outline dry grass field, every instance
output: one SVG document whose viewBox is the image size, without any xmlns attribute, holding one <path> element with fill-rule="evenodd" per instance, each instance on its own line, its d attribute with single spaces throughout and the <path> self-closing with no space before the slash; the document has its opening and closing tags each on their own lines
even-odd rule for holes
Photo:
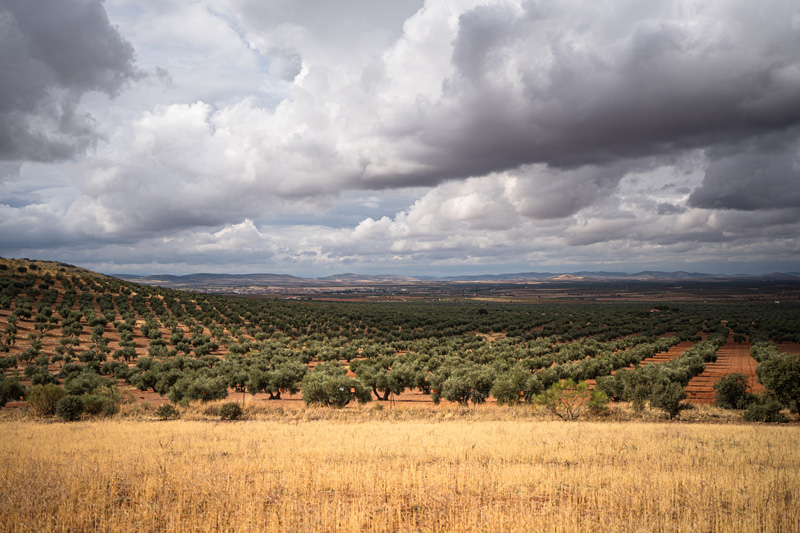
<svg viewBox="0 0 800 533">
<path fill-rule="evenodd" d="M 70 424 L 6 419 L 0 422 L 0 521 L 3 531 L 435 531 L 800 531 L 800 428 L 796 426 L 542 421 L 538 420 L 360 420 L 352 417 L 344 420 L 249 420 L 240 422 L 103 420 Z"/>
</svg>

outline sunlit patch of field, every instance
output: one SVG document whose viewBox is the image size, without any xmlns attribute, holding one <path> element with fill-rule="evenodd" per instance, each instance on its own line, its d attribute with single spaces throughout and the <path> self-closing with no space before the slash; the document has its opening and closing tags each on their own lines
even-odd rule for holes
<svg viewBox="0 0 800 533">
<path fill-rule="evenodd" d="M 258 421 L 235 422 L 110 420 L 67 424 L 7 420 L 0 423 L 0 523 L 5 531 L 482 531 L 800 531 L 799 427 L 651 423 L 435 420 L 404 421 Z"/>
</svg>

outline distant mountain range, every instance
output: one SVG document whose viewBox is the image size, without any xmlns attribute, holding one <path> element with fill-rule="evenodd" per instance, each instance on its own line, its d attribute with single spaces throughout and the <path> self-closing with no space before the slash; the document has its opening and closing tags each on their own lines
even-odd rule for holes
<svg viewBox="0 0 800 533">
<path fill-rule="evenodd" d="M 592 281 L 615 280 L 658 281 L 683 280 L 710 280 L 717 279 L 721 280 L 738 279 L 766 279 L 773 280 L 784 279 L 788 280 L 795 279 L 800 280 L 800 273 L 774 273 L 759 275 L 736 274 L 730 275 L 713 274 L 679 271 L 672 272 L 656 271 L 644 271 L 636 273 L 596 271 L 578 271 L 580 272 L 558 274 L 545 272 L 541 273 L 533 272 L 510 274 L 429 278 L 420 277 L 421 280 L 427 279 L 443 281 L 526 281 L 530 280 L 545 281 Z"/>
<path fill-rule="evenodd" d="M 656 282 L 681 281 L 725 281 L 740 280 L 763 281 L 800 281 L 800 272 L 776 273 L 757 275 L 738 274 L 724 275 L 678 271 L 677 272 L 645 271 L 636 273 L 614 272 L 597 272 L 582 271 L 571 273 L 527 272 L 523 273 L 472 275 L 438 277 L 430 276 L 366 275 L 348 273 L 316 278 L 304 278 L 283 274 L 222 274 L 200 273 L 180 276 L 170 275 L 139 276 L 135 275 L 118 275 L 114 277 L 138 283 L 173 288 L 223 288 L 246 287 L 303 287 L 397 285 L 427 283 L 502 283 L 520 283 L 629 281 Z"/>
</svg>

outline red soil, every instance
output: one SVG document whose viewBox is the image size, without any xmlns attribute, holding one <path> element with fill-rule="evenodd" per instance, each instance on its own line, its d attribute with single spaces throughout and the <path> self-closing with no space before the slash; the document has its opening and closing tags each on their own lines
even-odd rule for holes
<svg viewBox="0 0 800 533">
<path fill-rule="evenodd" d="M 763 392 L 764 388 L 757 380 L 755 369 L 758 364 L 750 355 L 750 343 L 733 343 L 730 336 L 727 343 L 720 348 L 717 353 L 717 362 L 708 363 L 704 372 L 690 380 L 686 388 L 688 399 L 694 403 L 711 404 L 715 399 L 715 392 L 712 386 L 724 375 L 737 372 L 747 375 L 749 380 L 749 392 L 754 393 Z"/>
<path fill-rule="evenodd" d="M 777 343 L 778 348 L 781 353 L 792 354 L 800 354 L 800 343 L 792 342 L 786 342 L 782 343 Z"/>
</svg>

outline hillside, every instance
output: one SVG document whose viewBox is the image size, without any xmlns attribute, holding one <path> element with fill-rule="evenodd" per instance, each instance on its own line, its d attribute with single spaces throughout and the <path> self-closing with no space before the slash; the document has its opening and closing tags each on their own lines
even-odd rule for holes
<svg viewBox="0 0 800 533">
<path fill-rule="evenodd" d="M 249 299 L 187 292 L 135 284 L 58 263 L 6 261 L 0 262 L 0 344 L 4 383 L 17 382 L 29 391 L 51 383 L 80 398 L 97 397 L 100 404 L 120 394 L 139 400 L 181 403 L 222 398 L 237 392 L 261 399 L 300 401 L 330 405 L 392 399 L 409 402 L 479 404 L 489 400 L 512 404 L 532 402 L 535 396 L 560 380 L 604 380 L 603 388 L 618 399 L 627 399 L 629 379 L 670 379 L 684 387 L 716 358 L 719 347 L 737 345 L 748 351 L 751 344 L 777 342 L 783 350 L 795 351 L 800 340 L 800 308 L 797 304 L 701 303 L 523 304 L 494 304 L 478 302 L 444 302 L 437 299 L 387 303 L 300 302 L 274 299 Z M 646 373 L 631 367 L 652 360 Z"/>
</svg>

